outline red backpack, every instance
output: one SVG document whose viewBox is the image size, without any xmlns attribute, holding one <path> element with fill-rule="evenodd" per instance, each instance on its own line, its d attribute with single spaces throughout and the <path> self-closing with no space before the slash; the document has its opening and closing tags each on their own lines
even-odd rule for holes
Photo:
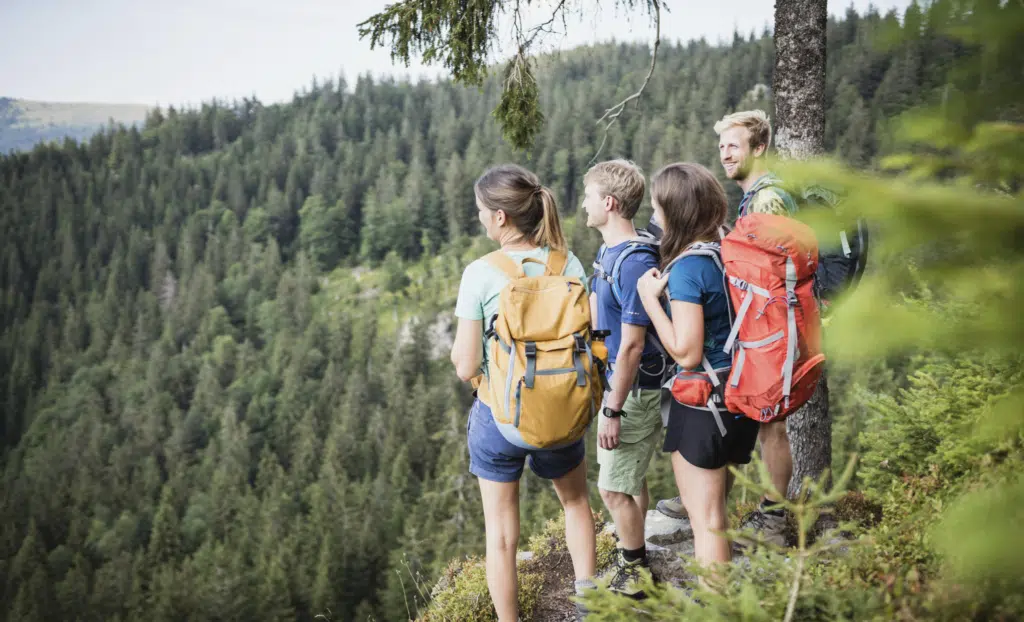
<svg viewBox="0 0 1024 622">
<path fill-rule="evenodd" d="M 703 372 L 681 371 L 672 379 L 671 390 L 674 398 L 681 403 L 712 411 L 724 435 L 718 406 L 723 401 L 727 410 L 761 422 L 780 420 L 804 405 L 812 395 L 822 372 L 825 356 L 821 353 L 820 314 L 813 287 L 818 258 L 816 237 L 809 227 L 789 217 L 770 214 L 752 214 L 740 218 L 735 229 L 725 236 L 720 247 L 721 262 L 735 317 L 730 312 L 732 327 L 724 349 L 733 356 L 730 370 L 713 370 L 705 356 L 702 360 Z M 695 254 L 712 255 L 718 264 L 718 245 L 702 244 L 687 250 L 682 256 Z M 722 374 L 729 371 L 723 391 Z"/>
</svg>

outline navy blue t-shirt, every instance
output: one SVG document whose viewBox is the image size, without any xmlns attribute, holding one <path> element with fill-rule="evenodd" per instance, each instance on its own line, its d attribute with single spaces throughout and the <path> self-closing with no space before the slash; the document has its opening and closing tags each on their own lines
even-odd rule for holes
<svg viewBox="0 0 1024 622">
<path fill-rule="evenodd" d="M 669 299 L 703 305 L 705 330 L 704 353 L 711 365 L 716 368 L 728 367 L 731 363 L 731 355 L 722 351 L 730 331 L 728 294 L 725 290 L 722 272 L 712 258 L 704 256 L 687 256 L 675 263 L 670 271 L 668 285 Z"/>
<path fill-rule="evenodd" d="M 594 291 L 597 297 L 598 320 L 597 328 L 610 330 L 610 335 L 605 339 L 609 355 L 609 379 L 621 342 L 621 323 L 646 327 L 653 334 L 651 321 L 643 306 L 637 291 L 637 283 L 640 277 L 650 269 L 659 267 L 657 255 L 643 251 L 633 251 L 622 263 L 618 277 L 618 282 L 621 293 L 621 304 L 615 300 L 610 283 L 601 279 L 594 279 Z M 626 241 L 615 246 L 607 248 L 601 260 L 601 265 L 606 274 L 610 275 L 617 259 L 630 242 Z M 648 341 L 645 345 L 642 357 L 642 367 L 646 370 L 650 364 L 654 373 L 658 372 L 661 366 L 661 358 L 656 348 Z M 643 375 L 641 381 L 642 387 L 651 384 L 658 385 L 658 378 L 651 378 L 648 383 Z"/>
</svg>

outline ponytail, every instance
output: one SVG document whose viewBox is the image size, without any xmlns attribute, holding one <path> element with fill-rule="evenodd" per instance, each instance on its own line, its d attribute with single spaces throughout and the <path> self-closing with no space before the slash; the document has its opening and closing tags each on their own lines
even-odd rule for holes
<svg viewBox="0 0 1024 622">
<path fill-rule="evenodd" d="M 550 189 L 542 185 L 535 174 L 515 164 L 506 164 L 490 168 L 478 179 L 474 186 L 476 196 L 482 206 L 493 211 L 502 210 L 511 224 L 523 239 L 539 247 L 549 247 L 556 250 L 568 250 L 562 230 L 555 197 Z"/>
<path fill-rule="evenodd" d="M 542 216 L 533 234 L 532 243 L 541 247 L 547 246 L 555 250 L 566 250 L 567 246 L 562 230 L 556 203 L 554 196 L 550 189 L 545 186 L 540 186 L 539 194 L 542 210 Z"/>
</svg>

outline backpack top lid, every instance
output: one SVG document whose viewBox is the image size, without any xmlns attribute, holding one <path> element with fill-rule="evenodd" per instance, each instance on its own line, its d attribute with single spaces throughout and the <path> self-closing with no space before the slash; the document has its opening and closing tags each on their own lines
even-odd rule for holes
<svg viewBox="0 0 1024 622">
<path fill-rule="evenodd" d="M 770 259 L 771 255 L 782 259 L 789 258 L 793 259 L 798 279 L 814 275 L 818 265 L 818 242 L 813 230 L 805 224 L 786 216 L 759 213 L 750 215 L 737 221 L 736 227 L 725 239 L 723 245 L 723 256 L 727 264 L 732 260 L 740 260 L 752 263 L 775 263 Z"/>
</svg>

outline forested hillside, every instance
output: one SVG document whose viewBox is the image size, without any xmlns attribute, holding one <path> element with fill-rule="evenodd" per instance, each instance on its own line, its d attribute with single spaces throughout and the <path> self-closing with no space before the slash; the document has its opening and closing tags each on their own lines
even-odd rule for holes
<svg viewBox="0 0 1024 622">
<path fill-rule="evenodd" d="M 481 91 L 446 84 L 374 82 L 312 84 L 284 106 L 253 101 L 151 113 L 142 127 L 105 130 L 91 139 L 0 157 L 0 285 L 3 496 L 0 502 L 0 595 L 8 620 L 309 620 L 322 612 L 332 620 L 405 619 L 418 584 L 427 585 L 449 558 L 483 549 L 478 490 L 468 471 L 464 436 L 469 390 L 459 384 L 446 360 L 444 344 L 461 269 L 488 246 L 478 236 L 472 182 L 488 165 L 512 159 L 531 167 L 555 190 L 567 217 L 579 208 L 583 174 L 602 136 L 593 120 L 641 82 L 651 58 L 647 46 L 606 44 L 543 59 L 538 77 L 547 122 L 532 153 L 517 154 L 504 145 L 491 116 L 498 94 L 493 78 Z M 697 160 L 719 171 L 713 121 L 737 107 L 769 107 L 773 44 L 767 32 L 717 47 L 702 41 L 661 48 L 657 72 L 638 106 L 613 127 L 603 156 L 628 156 L 649 171 L 673 160 Z M 864 165 L 889 148 L 883 120 L 933 95 L 958 48 L 931 30 L 932 16 L 913 5 L 901 24 L 895 15 L 853 14 L 829 24 L 827 146 L 852 163 Z M 557 500 L 531 475 L 524 480 L 524 532 L 556 513 Z M 570 217 L 572 247 L 589 263 L 597 246 L 596 236 Z M 907 40 L 895 48 L 877 45 L 902 29 Z M 654 494 L 672 490 L 659 474 Z"/>
<path fill-rule="evenodd" d="M 112 121 L 129 125 L 143 122 L 147 112 L 148 106 L 125 104 L 100 104 L 43 102 L 9 98 L 0 96 L 0 154 L 6 154 L 13 150 L 29 150 L 37 143 L 48 141 L 60 142 L 66 137 L 79 140 L 87 139 Z"/>
</svg>

